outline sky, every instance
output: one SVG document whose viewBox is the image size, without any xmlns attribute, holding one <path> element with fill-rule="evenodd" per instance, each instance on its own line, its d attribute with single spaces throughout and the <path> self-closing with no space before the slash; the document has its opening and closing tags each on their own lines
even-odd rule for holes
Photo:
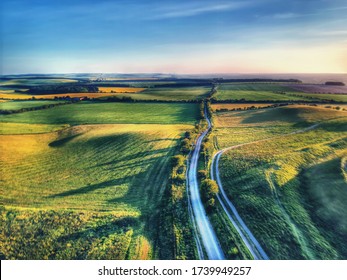
<svg viewBox="0 0 347 280">
<path fill-rule="evenodd" d="M 229 73 L 347 73 L 347 0 L 246 0 L 242 1 L 218 0 L 97 0 L 0 0 L 0 74 L 51 73 L 163 73 L 186 74 Z"/>
</svg>

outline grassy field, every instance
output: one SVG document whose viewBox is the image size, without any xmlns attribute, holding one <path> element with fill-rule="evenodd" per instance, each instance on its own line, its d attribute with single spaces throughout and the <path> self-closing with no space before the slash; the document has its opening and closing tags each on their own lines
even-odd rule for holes
<svg viewBox="0 0 347 280">
<path fill-rule="evenodd" d="M 253 83 L 255 84 L 247 83 L 243 83 L 239 84 L 223 84 L 218 86 L 217 93 L 213 96 L 218 100 L 236 100 L 259 101 L 287 101 L 298 100 L 298 97 L 277 93 L 280 92 L 296 92 L 296 91 L 287 87 L 283 86 L 279 84 L 275 84 Z M 306 100 L 308 99 L 303 97 L 299 100 Z"/>
<path fill-rule="evenodd" d="M 1 252 L 5 258 L 74 259 L 140 259 L 157 258 L 160 251 L 166 248 L 158 248 L 158 206 L 169 179 L 170 157 L 176 151 L 179 137 L 193 126 L 181 125 L 138 125 L 120 124 L 118 125 L 96 125 L 78 126 L 55 132 L 43 134 L 11 135 L 0 135 L 1 156 L 2 202 L 5 208 L 1 209 L 2 230 L 0 234 Z"/>
<path fill-rule="evenodd" d="M 201 86 L 199 87 L 174 87 L 150 88 L 143 91 L 139 93 L 129 94 L 121 94 L 116 96 L 123 96 L 130 97 L 136 100 L 158 100 L 165 101 L 169 100 L 170 101 L 199 100 L 207 96 L 207 95 L 211 89 L 210 87 L 205 87 Z"/>
<path fill-rule="evenodd" d="M 4 115 L 0 116 L 0 122 L 43 124 L 69 124 L 73 125 L 80 124 L 99 124 L 116 123 L 133 124 L 131 123 L 146 124 L 194 124 L 199 113 L 197 104 L 173 104 L 147 103 L 139 103 L 135 104 L 129 103 L 85 103 L 70 104 L 56 107 L 44 110 L 25 112 L 18 114 Z"/>
<path fill-rule="evenodd" d="M 305 93 L 298 90 L 289 86 L 282 85 L 278 84 L 250 83 L 245 83 L 243 84 L 223 84 L 218 86 L 218 90 L 214 97 L 218 100 L 232 100 L 261 101 L 316 101 L 329 100 L 341 102 L 347 102 L 347 95 L 337 94 L 325 94 Z"/>
<path fill-rule="evenodd" d="M 51 132 L 64 129 L 69 127 L 69 125 L 61 124 L 35 124 L 15 123 L 0 123 L 0 135 L 7 135 L 11 134 L 15 135 L 20 134 L 35 134 L 42 133 Z"/>
<path fill-rule="evenodd" d="M 347 247 L 344 241 L 347 237 L 347 210 L 345 204 L 347 196 L 346 182 L 347 130 L 347 113 L 321 107 L 303 106 L 290 106 L 273 109 L 263 109 L 252 111 L 218 113 L 215 117 L 215 141 L 220 148 L 261 140 L 229 151 L 221 157 L 220 169 L 223 186 L 243 218 L 271 259 L 347 259 Z M 296 134 L 287 134 L 319 123 L 319 125 L 308 131 Z"/>
<path fill-rule="evenodd" d="M 62 101 L 9 101 L 7 102 L 1 102 L 0 105 L 0 110 L 18 110 L 22 109 L 38 107 L 46 105 L 56 104 L 63 103 Z"/>
</svg>

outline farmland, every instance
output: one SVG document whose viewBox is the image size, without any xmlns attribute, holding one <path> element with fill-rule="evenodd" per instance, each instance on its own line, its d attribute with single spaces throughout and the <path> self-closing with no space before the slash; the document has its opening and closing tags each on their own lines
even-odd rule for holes
<svg viewBox="0 0 347 280">
<path fill-rule="evenodd" d="M 156 234 L 153 230 L 153 224 L 157 223 L 158 204 L 167 185 L 170 156 L 175 152 L 180 135 L 192 127 L 180 125 L 92 125 L 74 127 L 64 131 L 44 134 L 12 135 L 1 136 L 1 174 L 5 191 L 2 200 L 6 208 L 6 216 L 2 216 L 8 225 L 11 221 L 11 227 L 2 232 L 1 242 L 8 249 L 2 252 L 9 258 L 37 258 L 136 258 L 140 256 L 145 259 L 154 257 L 159 252 L 154 250 Z M 33 251 L 34 247 L 22 246 L 24 241 L 20 235 L 28 235 L 33 237 L 41 231 L 40 238 L 32 242 L 40 249 Z M 20 226 L 20 231 L 10 239 L 6 239 L 6 231 L 11 231 Z M 34 220 L 43 225 L 42 231 L 36 224 Z M 122 246 L 116 245 L 116 240 Z M 83 247 L 83 251 L 77 250 Z"/>
<path fill-rule="evenodd" d="M 70 124 L 74 125 L 79 124 L 105 124 L 118 123 L 130 124 L 134 123 L 141 124 L 190 124 L 194 124 L 198 113 L 198 106 L 195 104 L 177 104 L 139 103 L 135 104 L 127 103 L 101 103 L 103 102 L 94 103 L 86 102 L 71 104 L 55 107 L 48 110 L 43 110 L 26 112 L 19 114 L 0 116 L 0 122 L 24 123 L 39 124 Z"/>
<path fill-rule="evenodd" d="M 283 101 L 281 102 L 290 101 L 303 101 L 301 102 L 310 101 L 318 101 L 328 100 L 340 102 L 347 102 L 346 95 L 336 94 L 327 94 L 307 93 L 302 91 L 302 85 L 290 85 L 272 84 L 256 83 L 250 84 L 244 83 L 242 84 L 223 84 L 218 86 L 218 90 L 215 97 L 217 101 L 229 100 L 238 101 L 250 101 L 254 102 L 261 101 Z"/>
<path fill-rule="evenodd" d="M 98 87 L 100 91 L 104 92 L 105 93 L 136 93 L 140 92 L 144 90 L 144 88 L 140 88 L 126 87 Z"/>
<path fill-rule="evenodd" d="M 220 172 L 224 188 L 248 226 L 272 259 L 345 259 L 347 251 L 343 241 L 347 238 L 346 223 L 347 213 L 343 202 L 347 198 L 344 161 L 347 155 L 346 129 L 347 113 L 319 107 L 297 105 L 272 109 L 263 109 L 252 111 L 217 113 L 215 117 L 215 139 L 220 149 L 245 143 L 251 143 L 228 151 L 221 157 Z M 315 124 L 319 125 L 307 131 L 302 130 Z M 331 221 L 333 221 L 338 230 L 331 229 Z"/>
<path fill-rule="evenodd" d="M 130 97 L 136 100 L 150 100 L 171 101 L 175 101 L 196 100 L 200 100 L 207 96 L 212 87 L 173 87 L 163 88 L 159 87 L 157 88 L 149 88 L 139 93 L 129 94 L 121 94 L 116 96 L 121 96 Z"/>
<path fill-rule="evenodd" d="M 197 259 L 198 253 L 194 233 L 189 214 L 185 175 L 189 164 L 186 160 L 205 124 L 201 119 L 204 112 L 202 101 L 209 100 L 207 108 L 214 126 L 202 143 L 198 166 L 199 182 L 208 177 L 212 155 L 218 150 L 237 145 L 242 145 L 223 154 L 219 166 L 223 187 L 242 217 L 271 259 L 339 259 L 347 257 L 347 248 L 341 245 L 346 238 L 346 209 L 343 203 L 347 198 L 343 188 L 346 184 L 346 125 L 347 117 L 345 95 L 304 92 L 294 84 L 255 82 L 217 82 L 213 80 L 181 79 L 117 79 L 64 76 L 56 78 L 27 78 L 2 80 L 0 92 L 0 171 L 1 175 L 0 240 L 0 259 Z M 215 208 L 205 208 L 227 259 L 251 259 L 252 255 L 217 200 Z M 88 92 L 72 92 L 80 87 Z M 90 100 L 80 100 L 73 97 L 89 97 Z M 331 230 L 332 223 L 339 231 Z M 33 95 L 25 94 L 30 88 Z M 66 88 L 72 93 L 64 93 Z"/>
<path fill-rule="evenodd" d="M 4 102 L 0 103 L 0 110 L 17 110 L 29 108 L 33 108 L 42 106 L 47 105 L 52 105 L 62 103 L 60 100 L 60 102 L 58 101 L 13 101 L 9 102 Z"/>
</svg>

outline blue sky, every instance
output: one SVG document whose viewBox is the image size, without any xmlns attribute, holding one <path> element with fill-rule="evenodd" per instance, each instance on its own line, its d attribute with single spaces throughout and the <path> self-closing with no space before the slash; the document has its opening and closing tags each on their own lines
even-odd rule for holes
<svg viewBox="0 0 347 280">
<path fill-rule="evenodd" d="M 116 72 L 206 73 L 347 73 L 347 0 L 294 0 L 290 1 L 276 0 L 222 1 L 204 0 L 184 1 L 92 0 L 2 0 L 0 5 L 1 17 L 1 53 L 1 74 L 29 73 Z"/>
</svg>

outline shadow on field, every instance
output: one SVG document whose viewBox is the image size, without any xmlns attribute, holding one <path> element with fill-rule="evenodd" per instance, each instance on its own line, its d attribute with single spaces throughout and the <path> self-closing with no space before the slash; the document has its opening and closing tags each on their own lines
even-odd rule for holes
<svg viewBox="0 0 347 280">
<path fill-rule="evenodd" d="M 130 228 L 135 228 L 139 227 L 140 223 L 139 219 L 138 218 L 130 217 L 125 217 L 115 221 L 106 224 L 90 228 L 73 233 L 68 235 L 62 236 L 57 239 L 58 242 L 66 242 L 79 239 L 89 237 L 87 238 L 95 237 L 99 238 L 102 237 L 106 237 L 111 234 L 113 234 L 117 232 L 121 232 L 123 229 Z"/>
<path fill-rule="evenodd" d="M 83 194 L 91 192 L 96 190 L 99 189 L 115 186 L 119 185 L 124 183 L 125 179 L 124 178 L 120 179 L 107 181 L 97 184 L 89 185 L 81 187 L 80 188 L 67 191 L 57 194 L 49 196 L 49 198 L 65 197 L 75 195 Z"/>
<path fill-rule="evenodd" d="M 277 121 L 295 123 L 306 124 L 310 124 L 305 119 L 299 116 L 299 115 L 302 111 L 301 109 L 295 108 L 274 108 L 276 109 L 268 110 L 264 110 L 253 112 L 246 118 L 241 122 L 245 124 L 256 123 L 268 122 Z"/>
<path fill-rule="evenodd" d="M 56 140 L 48 144 L 51 147 L 61 147 L 63 146 L 72 140 L 82 134 L 76 134 L 78 135 L 73 135 L 62 139 Z"/>
<path fill-rule="evenodd" d="M 169 152 L 170 152 L 171 148 L 165 148 L 163 149 L 159 149 L 150 151 L 140 152 L 130 155 L 123 156 L 108 162 L 102 163 L 89 167 L 90 168 L 115 165 L 114 168 L 119 168 L 132 167 L 141 166 L 146 163 L 147 164 L 152 163 L 157 160 L 160 156 L 154 158 L 148 159 L 143 159 L 146 157 L 154 155 L 158 155 L 165 154 L 165 155 Z M 123 162 L 133 161 L 131 160 L 135 160 L 137 161 L 132 163 L 120 164 Z"/>
</svg>

